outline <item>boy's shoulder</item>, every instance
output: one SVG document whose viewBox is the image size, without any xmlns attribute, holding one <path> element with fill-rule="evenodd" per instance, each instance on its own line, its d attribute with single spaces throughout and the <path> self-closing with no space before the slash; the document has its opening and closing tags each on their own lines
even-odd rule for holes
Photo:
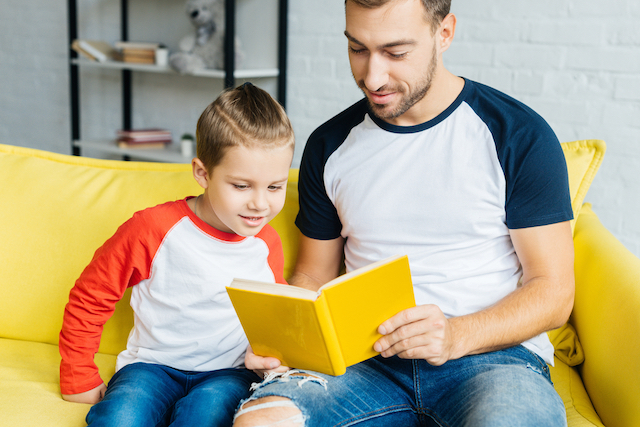
<svg viewBox="0 0 640 427">
<path fill-rule="evenodd" d="M 130 219 L 122 225 L 139 230 L 165 230 L 171 227 L 181 218 L 187 215 L 189 209 L 185 199 L 166 202 L 150 207 L 145 208 L 134 213 Z"/>
</svg>

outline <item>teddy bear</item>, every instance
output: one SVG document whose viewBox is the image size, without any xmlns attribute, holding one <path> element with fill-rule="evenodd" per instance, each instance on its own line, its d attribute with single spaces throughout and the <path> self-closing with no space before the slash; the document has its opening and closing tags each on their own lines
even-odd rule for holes
<svg viewBox="0 0 640 427">
<path fill-rule="evenodd" d="M 195 33 L 184 37 L 179 44 L 179 51 L 172 53 L 169 57 L 169 63 L 178 73 L 189 74 L 202 69 L 224 69 L 224 48 L 225 14 L 224 0 L 186 0 L 186 15 L 195 28 Z M 237 68 L 240 64 L 244 55 L 241 50 L 239 39 L 235 37 L 235 64 Z"/>
</svg>

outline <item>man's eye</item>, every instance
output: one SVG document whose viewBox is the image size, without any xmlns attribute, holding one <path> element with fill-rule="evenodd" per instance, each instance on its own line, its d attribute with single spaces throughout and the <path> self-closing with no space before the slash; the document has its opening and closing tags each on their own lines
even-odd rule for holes
<svg viewBox="0 0 640 427">
<path fill-rule="evenodd" d="M 349 51 L 354 54 L 360 54 L 366 51 L 364 50 L 366 49 L 357 49 L 350 46 L 349 47 Z"/>
<path fill-rule="evenodd" d="M 406 52 L 396 54 L 389 52 L 388 55 L 392 57 L 394 59 L 400 59 L 405 57 L 406 56 Z"/>
</svg>

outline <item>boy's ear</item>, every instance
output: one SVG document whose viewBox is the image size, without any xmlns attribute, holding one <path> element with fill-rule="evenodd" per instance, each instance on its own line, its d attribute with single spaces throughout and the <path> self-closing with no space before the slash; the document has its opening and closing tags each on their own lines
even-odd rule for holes
<svg viewBox="0 0 640 427">
<path fill-rule="evenodd" d="M 202 162 L 199 158 L 194 158 L 192 161 L 192 170 L 194 178 L 199 185 L 204 189 L 208 188 L 208 182 L 209 178 L 208 173 L 206 168 Z"/>
</svg>

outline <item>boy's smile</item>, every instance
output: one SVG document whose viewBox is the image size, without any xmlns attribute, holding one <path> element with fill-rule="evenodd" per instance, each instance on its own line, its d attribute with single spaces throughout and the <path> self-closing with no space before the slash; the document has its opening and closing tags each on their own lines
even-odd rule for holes
<svg viewBox="0 0 640 427">
<path fill-rule="evenodd" d="M 279 213 L 284 206 L 288 174 L 292 159 L 293 151 L 290 146 L 271 148 L 250 148 L 238 146 L 229 148 L 221 161 L 204 180 L 205 193 L 197 208 L 198 216 L 210 225 L 221 231 L 246 236 L 256 235 L 265 225 Z"/>
</svg>

